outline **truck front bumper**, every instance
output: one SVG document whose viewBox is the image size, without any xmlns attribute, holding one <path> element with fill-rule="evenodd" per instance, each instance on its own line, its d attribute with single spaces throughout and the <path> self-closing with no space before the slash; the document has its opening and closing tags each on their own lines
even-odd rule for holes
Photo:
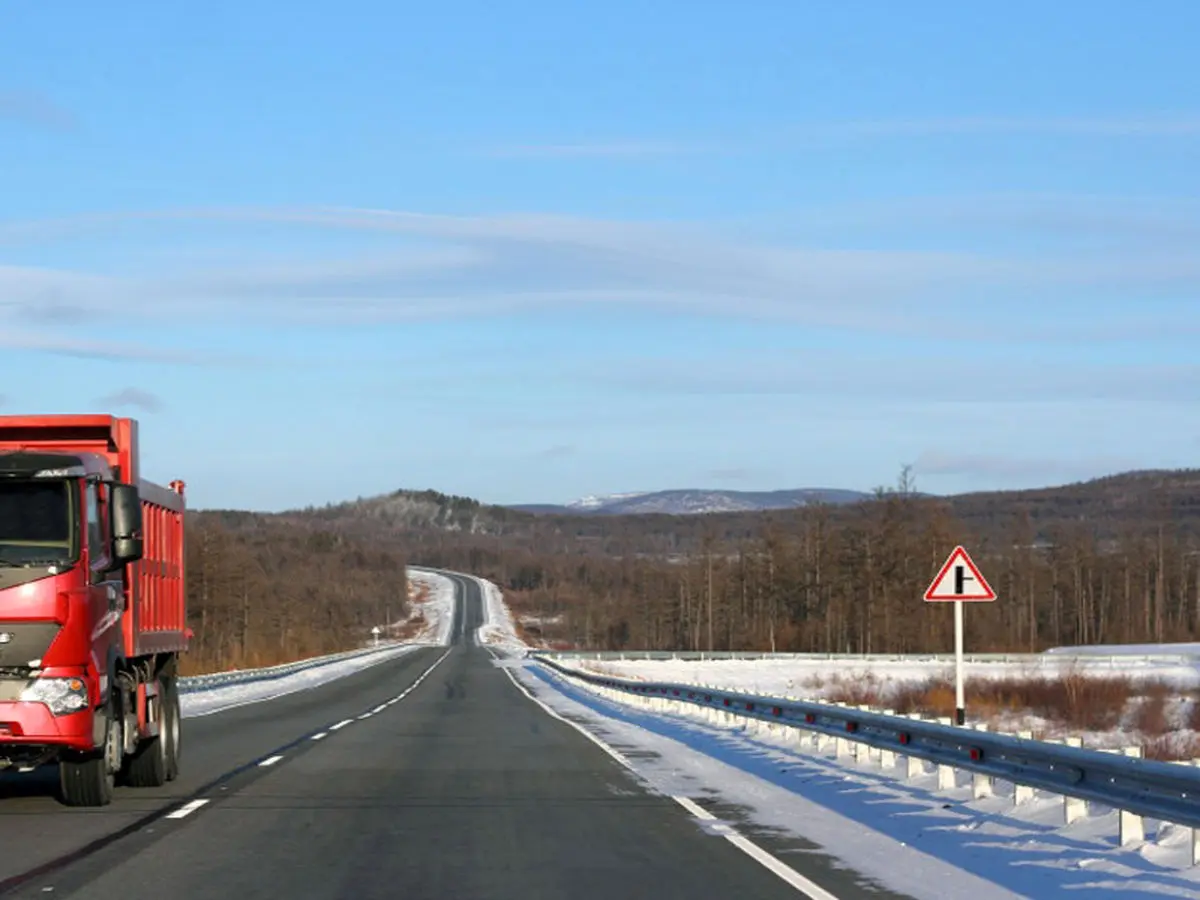
<svg viewBox="0 0 1200 900">
<path fill-rule="evenodd" d="M 54 747 L 85 752 L 94 749 L 93 716 L 91 709 L 55 717 L 46 705 L 39 702 L 9 701 L 0 703 L 0 761 L 11 755 L 28 755 L 16 752 L 23 748 Z"/>
</svg>

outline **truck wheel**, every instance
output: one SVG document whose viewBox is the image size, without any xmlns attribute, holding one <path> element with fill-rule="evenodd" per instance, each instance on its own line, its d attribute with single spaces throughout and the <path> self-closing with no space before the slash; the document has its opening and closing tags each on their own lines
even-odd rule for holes
<svg viewBox="0 0 1200 900">
<path fill-rule="evenodd" d="M 161 677 L 158 682 L 159 698 L 159 734 L 154 737 L 141 741 L 133 754 L 128 758 L 123 774 L 125 783 L 133 787 L 160 787 L 167 781 L 167 746 L 166 733 L 167 721 L 169 714 Z"/>
<path fill-rule="evenodd" d="M 67 806 L 86 807 L 97 807 L 109 805 L 113 798 L 116 772 L 120 767 L 123 744 L 119 718 L 110 715 L 104 748 L 88 754 L 73 754 L 60 760 L 60 787 L 63 801 Z"/>
<path fill-rule="evenodd" d="M 166 740 L 166 776 L 168 781 L 174 781 L 179 775 L 182 744 L 181 710 L 177 683 L 174 677 L 165 677 L 163 681 L 164 697 L 164 736 Z"/>
</svg>

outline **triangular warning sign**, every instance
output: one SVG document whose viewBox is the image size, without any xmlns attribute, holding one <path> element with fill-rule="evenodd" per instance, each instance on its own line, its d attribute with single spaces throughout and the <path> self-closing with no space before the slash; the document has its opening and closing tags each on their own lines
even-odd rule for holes
<svg viewBox="0 0 1200 900">
<path fill-rule="evenodd" d="M 958 546 L 953 551 L 925 593 L 924 599 L 929 602 L 950 601 L 992 601 L 996 599 L 996 595 L 968 554 L 964 547 Z"/>
</svg>

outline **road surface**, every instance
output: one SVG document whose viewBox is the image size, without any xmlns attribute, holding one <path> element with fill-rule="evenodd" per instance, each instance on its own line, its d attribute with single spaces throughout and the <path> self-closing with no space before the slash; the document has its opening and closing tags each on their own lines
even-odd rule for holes
<svg viewBox="0 0 1200 900">
<path fill-rule="evenodd" d="M 102 897 L 121 900 L 446 898 L 452 900 L 738 898 L 794 900 L 804 894 L 702 825 L 670 798 L 648 793 L 627 770 L 569 725 L 549 716 L 517 688 L 472 637 L 482 618 L 482 597 L 475 581 L 456 578 L 459 597 L 451 647 L 421 650 L 312 690 L 187 721 L 183 777 L 164 790 L 120 790 L 113 806 L 100 810 L 67 810 L 45 795 L 13 796 L 12 779 L 0 784 L 0 893 L 7 897 Z M 839 900 L 873 896 L 844 876 L 834 888 Z"/>
</svg>

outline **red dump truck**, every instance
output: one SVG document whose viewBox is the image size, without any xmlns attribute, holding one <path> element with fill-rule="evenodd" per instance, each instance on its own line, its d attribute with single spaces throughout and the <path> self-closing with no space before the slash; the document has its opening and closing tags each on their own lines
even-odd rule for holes
<svg viewBox="0 0 1200 900">
<path fill-rule="evenodd" d="M 184 556 L 184 483 L 176 480 L 165 488 L 140 478 L 136 421 L 104 415 L 0 417 L 0 767 L 28 771 L 47 763 L 59 763 L 62 800 L 72 806 L 102 806 L 111 802 L 115 783 L 156 787 L 177 776 L 182 742 L 176 666 L 192 635 L 186 623 Z"/>
</svg>

